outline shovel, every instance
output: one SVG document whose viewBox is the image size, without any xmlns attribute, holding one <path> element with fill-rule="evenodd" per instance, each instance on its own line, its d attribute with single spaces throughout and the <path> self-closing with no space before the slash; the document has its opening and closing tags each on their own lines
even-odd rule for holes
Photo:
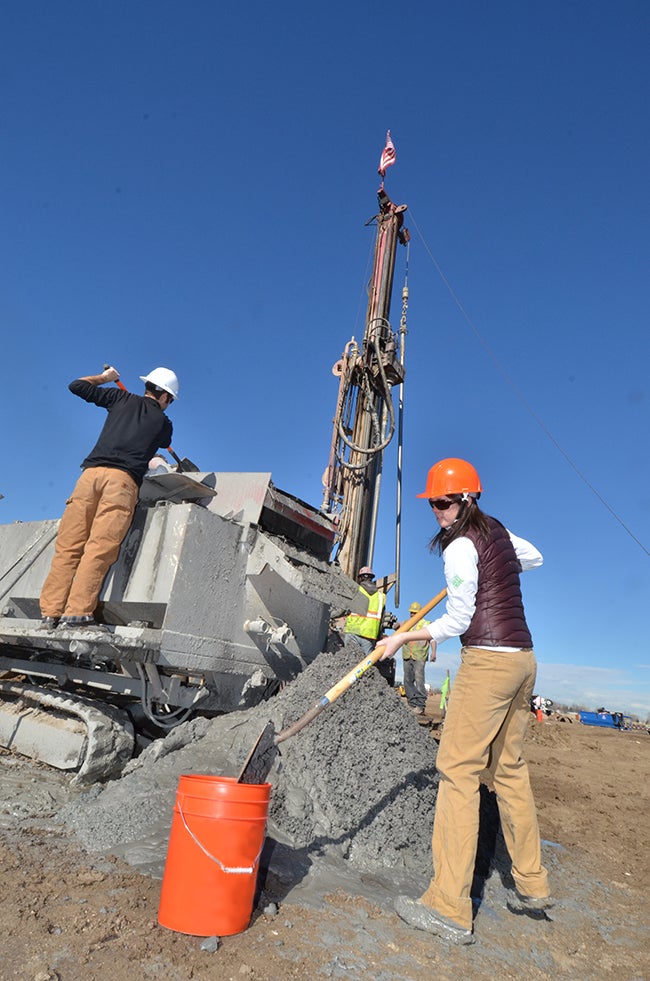
<svg viewBox="0 0 650 981">
<path fill-rule="evenodd" d="M 166 450 L 172 457 L 177 464 L 179 472 L 199 472 L 199 469 L 193 462 L 186 458 L 180 459 L 170 445 Z M 125 392 L 129 391 L 119 379 L 115 383 L 119 389 Z M 106 363 L 103 366 L 105 371 L 111 366 Z"/>
<path fill-rule="evenodd" d="M 237 778 L 237 782 L 256 784 L 264 783 L 278 753 L 277 745 L 299 732 L 362 677 L 371 666 L 380 660 L 385 648 L 380 644 L 341 679 L 310 709 L 294 723 L 276 734 L 273 724 L 270 720 L 258 737 L 246 759 Z M 394 632 L 403 633 L 410 630 L 447 595 L 446 587 Z"/>
</svg>

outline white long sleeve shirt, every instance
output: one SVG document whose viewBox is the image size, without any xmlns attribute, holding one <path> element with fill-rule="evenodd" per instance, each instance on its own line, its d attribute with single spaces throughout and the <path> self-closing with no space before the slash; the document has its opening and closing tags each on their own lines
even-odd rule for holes
<svg viewBox="0 0 650 981">
<path fill-rule="evenodd" d="M 426 627 L 433 638 L 439 644 L 452 637 L 462 635 L 468 628 L 475 611 L 478 585 L 478 554 L 474 545 L 469 538 L 461 537 L 452 542 L 444 551 L 444 572 L 447 585 L 446 612 Z M 544 562 L 541 553 L 529 542 L 508 532 L 523 571 L 540 566 Z M 507 647 L 489 648 L 490 649 L 508 651 L 515 649 Z"/>
</svg>

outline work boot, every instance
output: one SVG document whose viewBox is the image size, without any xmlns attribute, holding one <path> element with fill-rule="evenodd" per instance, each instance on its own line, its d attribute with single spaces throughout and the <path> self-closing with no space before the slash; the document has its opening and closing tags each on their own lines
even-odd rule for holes
<svg viewBox="0 0 650 981">
<path fill-rule="evenodd" d="M 79 629 L 101 631 L 108 631 L 105 625 L 97 623 L 92 615 L 84 615 L 82 616 L 65 616 L 61 618 L 59 626 L 65 629 Z"/>
<path fill-rule="evenodd" d="M 420 716 L 424 715 L 425 712 L 424 708 L 416 706 L 409 706 L 411 712 L 415 715 Z"/>
<path fill-rule="evenodd" d="M 48 631 L 56 629 L 60 621 L 60 617 L 42 616 L 38 630 Z"/>
<path fill-rule="evenodd" d="M 432 934 L 457 945 L 466 945 L 474 943 L 475 939 L 471 929 L 465 929 L 454 921 L 443 916 L 436 911 L 417 900 L 402 895 L 397 897 L 394 907 L 399 917 L 412 927 Z"/>
<path fill-rule="evenodd" d="M 509 911 L 519 915 L 523 914 L 528 915 L 534 918 L 544 918 L 546 910 L 552 909 L 556 902 L 551 896 L 543 897 L 535 897 L 527 896 L 521 893 L 516 888 L 508 890 L 506 898 L 506 905 Z"/>
</svg>

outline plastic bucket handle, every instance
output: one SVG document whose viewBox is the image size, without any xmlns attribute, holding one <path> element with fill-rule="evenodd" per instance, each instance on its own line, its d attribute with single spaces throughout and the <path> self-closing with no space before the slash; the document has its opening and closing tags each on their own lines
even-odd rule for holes
<svg viewBox="0 0 650 981">
<path fill-rule="evenodd" d="M 262 845 L 255 859 L 250 867 L 227 867 L 215 856 L 210 853 L 195 835 L 187 823 L 180 801 L 177 801 L 177 807 L 184 827 L 192 839 L 205 855 L 209 859 L 214 862 L 221 868 L 224 873 L 233 874 L 252 874 L 257 867 L 264 844 L 264 840 L 262 840 Z"/>
</svg>

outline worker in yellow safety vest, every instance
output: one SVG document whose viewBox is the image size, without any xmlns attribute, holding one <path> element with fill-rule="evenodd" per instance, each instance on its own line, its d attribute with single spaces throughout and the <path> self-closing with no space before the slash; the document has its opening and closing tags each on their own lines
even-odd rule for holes
<svg viewBox="0 0 650 981">
<path fill-rule="evenodd" d="M 357 580 L 359 588 L 359 602 L 356 607 L 346 618 L 345 629 L 346 638 L 351 636 L 366 655 L 370 653 L 374 648 L 385 627 L 390 627 L 398 623 L 393 613 L 386 613 L 386 594 L 378 587 L 374 573 L 370 567 L 364 566 L 358 571 Z M 395 668 L 394 659 L 389 662 L 380 662 L 377 666 L 381 673 L 393 687 L 395 679 Z M 387 664 L 392 663 L 392 669 L 385 670 Z"/>
</svg>

